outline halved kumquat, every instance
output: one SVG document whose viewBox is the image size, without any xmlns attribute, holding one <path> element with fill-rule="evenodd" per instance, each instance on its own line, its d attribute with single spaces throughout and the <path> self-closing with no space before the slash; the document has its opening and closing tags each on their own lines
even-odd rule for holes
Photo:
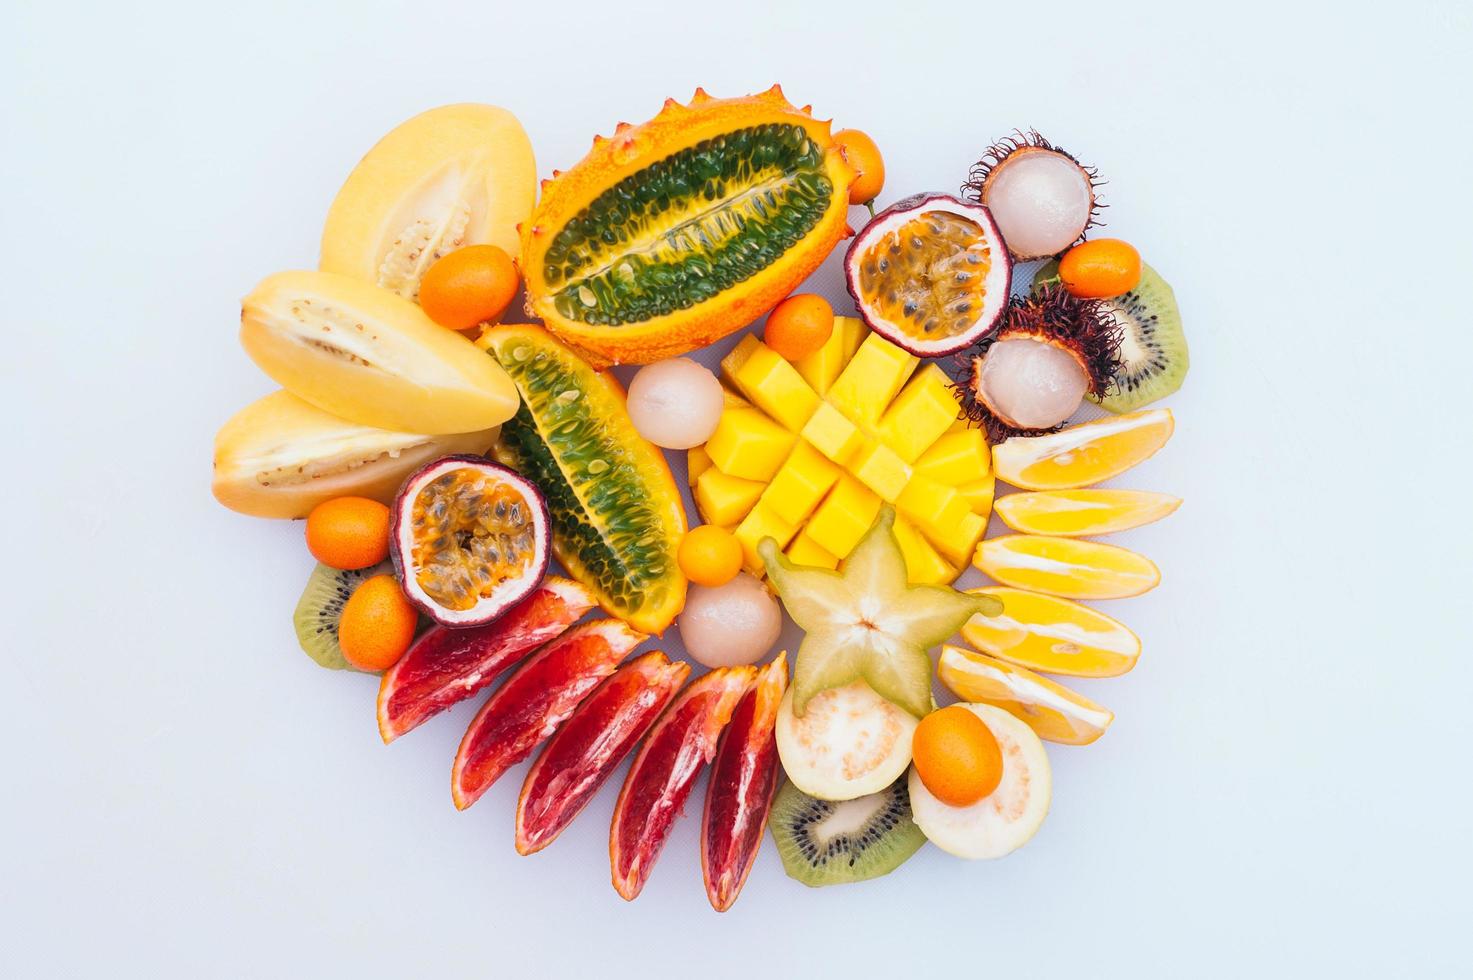
<svg viewBox="0 0 1473 980">
<path fill-rule="evenodd" d="M 1156 565 L 1145 557 L 1120 547 L 1069 538 L 1016 534 L 983 540 L 978 547 L 974 561 L 975 566 L 999 583 L 1021 589 L 1074 599 L 1105 599 L 1135 596 L 1154 588 L 1161 579 Z"/>
<path fill-rule="evenodd" d="M 1029 490 L 1050 490 L 1073 489 L 1099 483 L 1122 473 L 1153 455 L 1170 437 L 1174 429 L 1174 419 L 1169 409 L 1151 409 L 1073 426 L 1048 435 L 1010 438 L 993 447 L 994 470 L 998 479 L 1019 488 Z"/>
<path fill-rule="evenodd" d="M 1042 739 L 1062 744 L 1083 745 L 1097 740 L 1114 720 L 1113 712 L 1073 691 L 1031 671 L 964 648 L 944 645 L 939 658 L 938 675 L 945 686 L 959 697 L 969 702 L 990 704 L 1007 711 L 1025 723 Z"/>
<path fill-rule="evenodd" d="M 994 507 L 999 518 L 1013 530 L 1026 533 L 1070 537 L 1103 535 L 1138 527 L 1168 516 L 1182 503 L 1181 499 L 1166 494 L 1134 490 L 1080 489 L 1075 490 L 1013 493 L 996 499 Z"/>
</svg>

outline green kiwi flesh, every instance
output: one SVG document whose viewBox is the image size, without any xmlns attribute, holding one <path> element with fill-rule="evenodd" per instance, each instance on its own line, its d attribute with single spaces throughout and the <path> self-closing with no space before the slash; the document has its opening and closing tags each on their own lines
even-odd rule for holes
<svg viewBox="0 0 1473 980">
<path fill-rule="evenodd" d="M 360 583 L 366 579 L 380 574 L 393 573 L 392 565 L 386 561 L 372 567 L 356 570 L 341 570 L 319 563 L 310 576 L 293 615 L 293 622 L 299 644 L 304 652 L 322 667 L 339 670 L 353 669 L 344 657 L 338 642 L 338 624 L 344 605 Z"/>
<path fill-rule="evenodd" d="M 785 870 L 790 877 L 812 888 L 861 881 L 887 874 L 912 856 L 927 840 L 912 819 L 905 775 L 883 791 L 848 801 L 834 802 L 812 798 L 789 782 L 780 789 L 772 806 L 769 824 Z"/>
<path fill-rule="evenodd" d="M 1189 367 L 1189 352 L 1173 290 L 1150 266 L 1143 264 L 1141 280 L 1135 288 L 1119 296 L 1101 301 L 1123 328 L 1123 337 L 1119 350 L 1120 367 L 1116 373 L 1114 383 L 1103 398 L 1087 396 L 1103 408 L 1117 414 L 1133 411 L 1174 393 L 1181 387 Z M 1039 269 L 1034 278 L 1033 287 L 1058 279 L 1058 262 L 1052 261 Z"/>
</svg>

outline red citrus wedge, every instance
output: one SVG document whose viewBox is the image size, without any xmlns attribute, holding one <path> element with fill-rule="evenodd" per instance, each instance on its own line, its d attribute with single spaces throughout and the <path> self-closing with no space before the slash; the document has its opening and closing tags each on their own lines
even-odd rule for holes
<svg viewBox="0 0 1473 980">
<path fill-rule="evenodd" d="M 621 660 L 647 636 L 614 619 L 601 619 L 573 628 L 545 646 L 514 672 L 490 698 L 471 723 L 460 744 L 452 770 L 452 793 L 456 807 L 463 810 L 475 802 L 507 769 L 521 761 L 558 728 L 602 679 L 612 674 Z"/>
<path fill-rule="evenodd" d="M 615 889 L 625 900 L 633 900 L 641 891 L 701 769 L 715 754 L 720 733 L 756 676 L 756 667 L 742 666 L 715 669 L 693 682 L 663 714 L 643 743 L 630 768 L 615 807 L 610 836 L 612 878 Z"/>
<path fill-rule="evenodd" d="M 397 663 L 383 674 L 378 697 L 377 711 L 380 734 L 386 744 L 444 710 L 486 688 L 505 670 L 528 652 L 558 636 L 597 603 L 592 593 L 581 584 L 559 577 L 547 577 L 535 591 L 490 625 L 457 630 L 436 626 L 424 633 Z"/>
<path fill-rule="evenodd" d="M 722 736 L 712 765 L 702 820 L 701 845 L 702 869 L 709 901 L 718 912 L 724 912 L 735 902 L 752 868 L 763 839 L 771 804 L 779 783 L 779 765 L 774 726 L 788 681 L 787 653 L 781 653 L 761 670 L 754 685 L 742 698 Z"/>
<path fill-rule="evenodd" d="M 527 774 L 518 803 L 515 844 L 517 851 L 527 856 L 549 845 L 573 821 L 669 703 L 689 675 L 689 664 L 670 662 L 663 652 L 651 651 L 630 662 L 600 683 L 550 740 Z"/>
</svg>

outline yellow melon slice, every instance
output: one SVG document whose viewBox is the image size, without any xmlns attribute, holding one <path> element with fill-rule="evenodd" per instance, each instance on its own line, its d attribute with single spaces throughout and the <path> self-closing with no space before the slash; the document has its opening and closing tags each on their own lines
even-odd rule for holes
<svg viewBox="0 0 1473 980">
<path fill-rule="evenodd" d="M 1170 437 L 1174 428 L 1173 414 L 1167 409 L 1153 409 L 1077 425 L 1049 435 L 1011 438 L 993 447 L 993 468 L 998 478 L 1016 487 L 1031 490 L 1073 489 L 1094 484 L 1118 475 L 1153 455 Z"/>
<path fill-rule="evenodd" d="M 1022 589 L 1075 599 L 1110 599 L 1139 595 L 1155 587 L 1160 581 L 1159 569 L 1149 559 L 1123 548 L 1076 539 L 1015 534 L 982 541 L 977 548 L 974 565 L 1000 583 Z"/>
<path fill-rule="evenodd" d="M 1052 674 L 1091 677 L 1121 676 L 1133 668 L 1141 651 L 1140 639 L 1120 622 L 1093 609 L 1066 599 L 1000 586 L 972 590 L 980 594 L 991 595 L 1003 602 L 1003 613 L 994 617 L 974 617 L 963 627 L 962 636 L 977 649 L 1017 665 Z"/>
<path fill-rule="evenodd" d="M 1179 507 L 1182 499 L 1165 494 L 1135 490 L 1082 489 L 1062 491 L 1013 493 L 1000 498 L 995 503 L 995 509 L 1001 520 L 1014 530 L 1026 533 L 1069 537 L 1102 535 L 1134 528 L 1166 517 Z"/>
<path fill-rule="evenodd" d="M 964 701 L 986 703 L 1004 709 L 1028 725 L 1040 738 L 1057 743 L 1080 745 L 1092 743 L 1102 735 L 1114 719 L 1113 712 L 1073 691 L 1032 671 L 959 647 L 943 645 L 938 664 L 938 675 L 943 684 Z"/>
</svg>

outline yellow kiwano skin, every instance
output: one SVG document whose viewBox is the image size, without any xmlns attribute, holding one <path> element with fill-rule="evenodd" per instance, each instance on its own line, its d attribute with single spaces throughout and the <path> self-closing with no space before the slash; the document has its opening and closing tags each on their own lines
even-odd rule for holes
<svg viewBox="0 0 1473 980">
<path fill-rule="evenodd" d="M 1169 439 L 1174 429 L 1174 419 L 1169 409 L 1152 409 L 1074 426 L 1049 435 L 1010 438 L 993 447 L 993 463 L 997 478 L 1016 487 L 1029 490 L 1055 490 L 1080 488 L 1112 478 L 1150 457 Z"/>
<path fill-rule="evenodd" d="M 996 500 L 995 509 L 1002 521 L 1014 530 L 1026 533 L 1068 537 L 1104 535 L 1138 527 L 1168 516 L 1180 506 L 1182 499 L 1165 494 L 1134 490 L 1083 489 L 1065 491 L 1013 493 Z"/>
<path fill-rule="evenodd" d="M 438 434 L 479 431 L 501 424 L 515 413 L 520 397 L 506 372 L 461 335 L 434 324 L 417 305 L 377 286 L 334 273 L 294 271 L 275 274 L 262 281 L 242 302 L 240 341 L 248 354 L 262 370 L 289 391 L 322 410 L 360 424 L 403 432 Z"/>
<path fill-rule="evenodd" d="M 962 636 L 977 649 L 1016 665 L 1051 674 L 1088 677 L 1114 677 L 1128 672 L 1135 666 L 1141 650 L 1140 639 L 1119 621 L 1071 600 L 996 585 L 971 591 L 995 597 L 1003 603 L 1003 611 L 995 617 L 974 616 L 962 629 Z"/>
<path fill-rule="evenodd" d="M 320 268 L 382 286 L 409 300 L 417 299 L 420 280 L 428 266 L 446 253 L 471 245 L 494 244 L 515 257 L 518 247 L 516 226 L 529 217 L 536 197 L 536 168 L 530 141 L 514 114 L 490 105 L 459 104 L 429 110 L 403 123 L 381 139 L 355 167 L 329 209 L 321 244 Z"/>
<path fill-rule="evenodd" d="M 1042 739 L 1062 744 L 1083 745 L 1092 743 L 1102 735 L 1114 719 L 1113 712 L 1055 682 L 1026 669 L 959 647 L 944 644 L 938 662 L 938 676 L 945 686 L 964 701 L 986 703 L 1006 710 L 1029 726 Z"/>
<path fill-rule="evenodd" d="M 978 546 L 974 564 L 983 572 L 1004 585 L 1066 598 L 1081 599 L 1108 599 L 1135 596 L 1154 588 L 1160 581 L 1159 569 L 1149 559 L 1121 547 L 1067 538 L 1014 534 L 986 540 Z"/>
<path fill-rule="evenodd" d="M 745 550 L 748 570 L 759 575 L 765 570 L 755 548 L 763 535 L 775 537 L 795 564 L 837 567 L 870 528 L 884 503 L 893 503 L 900 515 L 894 527 L 907 566 L 907 578 L 914 584 L 950 584 L 970 560 L 984 532 L 992 504 L 991 452 L 982 434 L 957 423 L 958 408 L 946 374 L 875 335 L 854 318 L 836 317 L 834 331 L 818 351 L 790 364 L 753 335 L 745 336 L 722 361 L 724 381 L 742 394 L 730 396 L 716 431 L 706 445 L 689 451 L 688 468 L 695 474 L 695 502 L 706 523 L 732 525 Z"/>
<path fill-rule="evenodd" d="M 221 428 L 215 439 L 213 493 L 224 506 L 241 513 L 266 518 L 303 518 L 320 502 L 343 496 L 360 496 L 390 504 L 405 478 L 423 464 L 446 455 L 485 452 L 496 442 L 498 429 L 439 436 L 390 431 L 357 424 L 326 413 L 284 391 L 276 391 L 241 410 Z"/>
<path fill-rule="evenodd" d="M 527 311 L 596 364 L 648 363 L 708 345 L 761 317 L 816 269 L 847 231 L 848 189 L 856 174 L 831 138 L 830 125 L 791 105 L 777 86 L 760 95 L 715 100 L 698 89 L 688 106 L 668 99 L 658 116 L 636 127 L 621 123 L 611 138 L 596 137 L 591 152 L 571 169 L 543 183 L 541 201 L 522 228 L 520 243 Z"/>
</svg>

